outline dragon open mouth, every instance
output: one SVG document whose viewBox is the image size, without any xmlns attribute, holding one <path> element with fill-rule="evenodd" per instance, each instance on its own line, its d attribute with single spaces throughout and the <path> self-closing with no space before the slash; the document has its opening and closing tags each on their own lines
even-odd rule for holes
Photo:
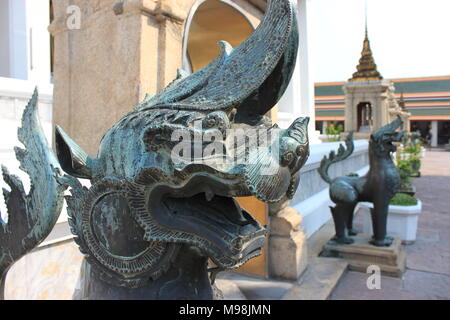
<svg viewBox="0 0 450 320">
<path fill-rule="evenodd" d="M 209 179 L 204 176 L 198 176 L 182 187 L 158 186 L 147 194 L 148 211 L 152 213 L 153 218 L 160 227 L 169 228 L 173 231 L 188 235 L 186 242 L 195 242 L 201 249 L 206 250 L 211 259 L 219 266 L 225 268 L 236 268 L 250 259 L 261 254 L 261 249 L 265 243 L 266 230 L 246 211 L 242 209 L 233 198 L 233 191 L 226 188 L 226 184 L 220 183 L 214 179 Z M 180 236 L 176 241 L 183 242 L 184 237 Z"/>
</svg>

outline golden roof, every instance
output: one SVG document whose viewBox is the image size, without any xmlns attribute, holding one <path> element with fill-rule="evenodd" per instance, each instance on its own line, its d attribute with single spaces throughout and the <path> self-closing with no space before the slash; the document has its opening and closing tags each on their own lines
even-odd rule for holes
<svg viewBox="0 0 450 320">
<path fill-rule="evenodd" d="M 359 64 L 357 67 L 357 72 L 353 74 L 353 77 L 348 81 L 362 81 L 375 80 L 379 80 L 383 79 L 383 78 L 377 69 L 377 65 L 375 63 L 370 45 L 370 41 L 369 41 L 367 28 L 366 28 L 364 41 L 363 48 L 359 62 Z"/>
</svg>

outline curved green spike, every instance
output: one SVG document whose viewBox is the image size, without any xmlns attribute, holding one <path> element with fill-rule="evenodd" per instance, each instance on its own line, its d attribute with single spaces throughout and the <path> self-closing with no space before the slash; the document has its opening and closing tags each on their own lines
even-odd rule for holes
<svg viewBox="0 0 450 320">
<path fill-rule="evenodd" d="M 30 193 L 26 194 L 21 181 L 18 177 L 11 175 L 4 166 L 2 172 L 6 182 L 12 190 L 6 192 L 6 203 L 9 218 L 7 223 L 0 230 L 0 275 L 2 279 L 0 298 L 4 299 L 4 285 L 7 272 L 14 263 L 40 244 L 49 234 L 53 228 L 62 209 L 64 189 L 58 184 L 57 180 L 59 164 L 49 146 L 40 123 L 38 113 L 38 93 L 36 88 L 33 95 L 23 113 L 21 126 L 18 130 L 18 137 L 26 149 L 15 148 L 16 157 L 20 164 L 20 168 L 29 175 L 31 183 Z"/>
</svg>

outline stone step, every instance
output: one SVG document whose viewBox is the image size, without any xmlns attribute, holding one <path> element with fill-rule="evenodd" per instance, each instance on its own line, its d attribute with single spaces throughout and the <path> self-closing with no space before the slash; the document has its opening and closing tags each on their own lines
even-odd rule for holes
<svg viewBox="0 0 450 320">
<path fill-rule="evenodd" d="M 333 222 L 330 214 L 330 220 L 310 237 L 307 242 L 308 260 L 311 261 L 320 255 L 323 249 L 323 248 L 334 235 L 335 233 L 334 223 Z"/>
<path fill-rule="evenodd" d="M 348 268 L 348 263 L 342 259 L 334 258 L 328 258 L 316 257 L 310 264 L 298 283 L 293 286 L 282 298 L 282 300 L 327 300 L 330 296 L 342 277 L 346 272 Z"/>
<path fill-rule="evenodd" d="M 295 282 L 275 279 L 265 279 L 247 275 L 231 271 L 220 272 L 216 281 L 227 280 L 236 284 L 247 300 L 280 300 L 293 286 Z M 228 299 L 224 293 L 224 300 Z"/>
<path fill-rule="evenodd" d="M 334 234 L 334 224 L 331 220 L 319 230 L 307 241 L 308 251 L 308 268 L 297 281 L 292 281 L 276 279 L 264 279 L 231 271 L 227 271 L 219 273 L 217 281 L 230 281 L 235 284 L 246 299 L 253 300 L 278 300 L 282 299 L 303 300 L 326 300 L 331 294 L 348 267 L 348 263 L 344 260 L 336 258 L 328 258 L 318 257 L 324 246 Z M 233 287 L 229 294 L 225 292 L 229 289 L 224 289 L 224 298 L 226 301 L 228 296 L 235 296 L 232 292 L 236 293 L 236 287 Z M 220 288 L 224 285 L 219 282 L 217 285 Z"/>
<path fill-rule="evenodd" d="M 241 291 L 237 284 L 230 280 L 222 279 L 217 279 L 215 283 L 216 286 L 221 292 L 223 300 L 246 300 L 245 296 Z"/>
</svg>

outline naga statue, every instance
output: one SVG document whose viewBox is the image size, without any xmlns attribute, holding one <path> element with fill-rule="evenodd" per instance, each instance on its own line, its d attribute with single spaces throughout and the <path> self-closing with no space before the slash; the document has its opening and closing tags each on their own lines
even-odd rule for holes
<svg viewBox="0 0 450 320">
<path fill-rule="evenodd" d="M 308 127 L 309 118 L 298 118 L 288 129 L 281 129 L 265 116 L 277 103 L 287 88 L 294 70 L 298 46 L 298 30 L 294 7 L 290 0 L 271 0 L 266 15 L 252 36 L 234 49 L 227 42 L 220 42 L 221 54 L 206 67 L 190 75 L 180 70 L 176 79 L 157 95 L 149 95 L 104 135 L 96 158 L 90 157 L 58 126 L 55 131 L 56 162 L 41 138 L 34 136 L 38 129 L 28 124 L 23 128 L 34 144 L 28 152 L 32 157 L 33 172 L 40 172 L 36 179 L 40 182 L 32 191 L 30 206 L 9 196 L 12 208 L 18 203 L 17 211 L 43 210 L 42 226 L 33 235 L 40 239 L 45 236 L 43 230 L 51 229 L 60 210 L 62 189 L 70 188 L 70 195 L 66 196 L 70 228 L 86 261 L 80 299 L 214 299 L 216 295 L 213 284 L 216 274 L 223 270 L 236 268 L 260 254 L 266 240 L 266 230 L 246 211 L 240 207 L 234 198 L 251 196 L 268 203 L 283 201 L 293 197 L 299 183 L 299 172 L 309 156 Z M 80 183 L 80 179 L 90 180 L 90 187 Z M 18 199 L 25 200 L 23 192 L 19 192 Z M 2 248 L 9 246 L 9 242 L 1 242 Z M 59 175 L 59 167 L 65 172 L 64 176 Z M 37 104 L 35 95 L 30 105 Z M 12 231 L 11 238 L 20 238 Z M 9 261 L 18 260 L 13 256 Z"/>
<path fill-rule="evenodd" d="M 374 209 L 372 210 L 373 234 L 372 244 L 376 246 L 390 246 L 393 239 L 386 235 L 388 210 L 390 201 L 400 188 L 401 182 L 399 173 L 392 159 L 391 153 L 396 151 L 397 147 L 392 143 L 402 141 L 404 131 L 396 131 L 404 125 L 400 117 L 391 123 L 379 129 L 371 135 L 369 143 L 369 156 L 370 168 L 368 173 L 363 177 L 348 176 L 331 179 L 328 174 L 329 167 L 333 164 L 348 158 L 354 152 L 353 133 L 349 134 L 345 142 L 346 147 L 340 146 L 337 154 L 333 151 L 321 161 L 319 172 L 323 180 L 330 184 L 330 198 L 337 205 L 331 208 L 336 234 L 332 240 L 341 244 L 350 244 L 354 241 L 349 236 L 358 234 L 353 228 L 353 216 L 355 207 L 358 202 L 370 202 L 374 204 Z"/>
</svg>

